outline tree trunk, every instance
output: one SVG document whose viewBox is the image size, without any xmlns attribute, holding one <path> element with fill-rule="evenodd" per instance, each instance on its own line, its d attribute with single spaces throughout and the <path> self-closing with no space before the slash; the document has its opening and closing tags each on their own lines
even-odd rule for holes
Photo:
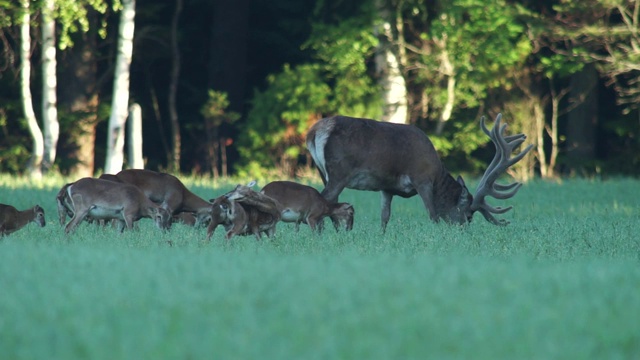
<svg viewBox="0 0 640 360">
<path fill-rule="evenodd" d="M 205 144 L 206 154 L 205 159 L 207 163 L 204 167 L 204 171 L 212 174 L 214 179 L 216 179 L 219 177 L 218 166 L 218 147 L 219 141 L 218 126 L 216 126 L 216 120 L 209 118 L 205 118 L 204 123 L 206 139 L 206 146 Z"/>
<path fill-rule="evenodd" d="M 133 169 L 144 169 L 143 148 L 142 118 L 140 104 L 134 103 L 129 108 L 128 135 L 129 133 L 128 151 L 129 167 Z"/>
<path fill-rule="evenodd" d="M 445 125 L 450 120 L 455 102 L 455 89 L 456 85 L 455 68 L 450 58 L 447 48 L 448 44 L 444 33 L 442 39 L 434 39 L 440 51 L 440 55 L 439 55 L 441 67 L 444 75 L 447 79 L 447 93 L 446 102 L 444 106 L 435 131 L 436 135 L 441 135 Z"/>
<path fill-rule="evenodd" d="M 534 119 L 536 126 L 536 153 L 539 164 L 540 172 L 542 178 L 549 178 L 549 167 L 547 164 L 546 154 L 544 144 L 545 124 L 545 120 L 544 111 L 541 102 L 533 103 L 533 113 Z"/>
<path fill-rule="evenodd" d="M 220 148 L 221 166 L 222 176 L 226 178 L 228 176 L 227 161 L 227 149 L 226 151 L 227 142 L 231 139 L 223 138 L 222 138 L 220 142 Z"/>
<path fill-rule="evenodd" d="M 20 26 L 21 36 L 21 49 L 20 53 L 21 61 L 21 89 L 24 112 L 33 141 L 32 156 L 27 166 L 27 170 L 32 178 L 39 179 L 42 177 L 42 164 L 44 151 L 43 136 L 38 124 L 32 104 L 32 96 L 30 88 L 31 71 L 30 56 L 31 45 L 30 28 L 30 13 L 29 0 L 22 0 L 22 5 L 24 12 Z"/>
<path fill-rule="evenodd" d="M 42 102 L 44 137 L 44 150 L 43 169 L 45 172 L 51 169 L 55 162 L 60 129 L 57 113 L 57 86 L 55 32 L 55 22 L 53 16 L 55 5 L 54 0 L 45 0 L 42 17 L 42 43 L 43 95 Z"/>
<path fill-rule="evenodd" d="M 378 34 L 379 43 L 375 58 L 376 70 L 383 92 L 382 96 L 384 105 L 382 120 L 395 123 L 406 123 L 408 119 L 407 90 L 405 80 L 401 70 L 401 55 L 396 44 L 398 43 L 397 38 L 402 35 L 395 36 L 392 28 L 390 18 L 391 15 L 387 5 L 378 1 L 379 11 L 384 22 L 375 30 Z"/>
<path fill-rule="evenodd" d="M 123 9 L 120 18 L 118 45 L 118 51 L 116 59 L 111 115 L 109 121 L 107 139 L 107 151 L 105 165 L 105 173 L 114 174 L 122 170 L 124 159 L 124 128 L 128 113 L 129 90 L 130 78 L 130 66 L 132 58 L 134 30 L 135 24 L 135 0 L 122 0 Z"/>
<path fill-rule="evenodd" d="M 582 101 L 581 104 L 568 114 L 567 141 L 567 166 L 570 173 L 583 175 L 593 172 L 593 163 L 595 159 L 595 151 L 597 116 L 597 90 L 596 85 L 598 78 L 598 74 L 593 64 L 586 64 L 582 71 L 572 75 L 571 82 L 571 98 L 575 101 Z"/>
<path fill-rule="evenodd" d="M 88 11 L 87 18 L 90 23 L 90 30 L 86 33 L 79 33 L 74 40 L 74 46 L 60 53 L 64 59 L 61 63 L 59 77 L 63 86 L 59 88 L 60 102 L 60 110 L 72 114 L 75 120 L 70 128 L 63 131 L 62 142 L 67 136 L 70 149 L 67 158 L 73 161 L 69 168 L 69 173 L 75 177 L 93 177 L 95 164 L 95 150 L 96 126 L 98 122 L 97 111 L 99 101 L 97 91 L 97 82 L 96 15 L 95 11 Z"/>
<path fill-rule="evenodd" d="M 551 83 L 551 103 L 552 109 L 551 122 L 551 126 L 545 129 L 551 140 L 551 149 L 549 159 L 548 168 L 546 172 L 546 177 L 551 178 L 556 177 L 556 167 L 559 150 L 559 140 L 558 121 L 560 114 L 560 102 L 564 96 L 568 93 L 568 89 L 564 89 L 558 93 L 553 89 L 553 83 Z"/>
<path fill-rule="evenodd" d="M 182 10 L 183 4 L 183 0 L 176 0 L 176 8 L 172 18 L 171 29 L 171 53 L 172 63 L 169 86 L 168 103 L 173 142 L 172 157 L 170 167 L 173 172 L 180 172 L 181 146 L 180 124 L 177 111 L 176 100 L 179 77 L 180 69 L 180 53 L 178 43 L 178 23 L 180 14 Z"/>
</svg>

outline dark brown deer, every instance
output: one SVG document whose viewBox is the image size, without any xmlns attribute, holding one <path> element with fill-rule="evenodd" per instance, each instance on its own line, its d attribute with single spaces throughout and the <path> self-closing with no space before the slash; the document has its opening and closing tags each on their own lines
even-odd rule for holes
<svg viewBox="0 0 640 360">
<path fill-rule="evenodd" d="M 461 176 L 455 180 L 443 165 L 432 143 L 423 131 L 414 126 L 341 116 L 336 116 L 322 119 L 312 126 L 305 141 L 325 185 L 322 196 L 332 203 L 336 202 L 344 188 L 382 192 L 381 219 L 383 233 L 390 217 L 392 196 L 396 195 L 407 198 L 419 194 L 431 219 L 436 222 L 442 219 L 448 222 L 463 224 L 470 222 L 476 210 L 494 225 L 507 225 L 507 220 L 497 219 L 492 214 L 501 214 L 511 209 L 491 206 L 486 201 L 487 195 L 499 199 L 507 199 L 514 196 L 522 184 L 517 182 L 507 185 L 496 183 L 497 178 L 511 166 L 523 158 L 532 147 L 530 145 L 512 158 L 512 151 L 525 141 L 525 134 L 505 136 L 506 124 L 501 125 L 501 115 L 497 115 L 493 130 L 488 130 L 482 116 L 481 127 L 496 146 L 496 154 L 477 187 L 475 198 L 471 195 Z"/>
<path fill-rule="evenodd" d="M 171 215 L 166 209 L 148 199 L 138 187 L 125 183 L 87 177 L 78 180 L 64 187 L 70 202 L 70 208 L 73 216 L 65 228 L 65 232 L 70 233 L 88 216 L 100 220 L 117 220 L 120 233 L 126 228 L 133 229 L 133 223 L 143 217 L 150 218 L 154 220 L 157 227 L 163 230 L 168 229 L 170 225 Z"/>
<path fill-rule="evenodd" d="M 274 181 L 264 186 L 260 192 L 277 201 L 279 205 L 279 209 L 281 213 L 281 221 L 286 222 L 294 222 L 298 232 L 300 223 L 305 223 L 309 225 L 313 231 L 321 232 L 323 219 L 329 216 L 337 232 L 341 225 L 348 231 L 353 228 L 354 210 L 352 205 L 348 203 L 330 203 L 315 189 L 309 186 L 289 181 Z"/>
<path fill-rule="evenodd" d="M 206 223 L 210 216 L 211 204 L 193 193 L 176 177 L 170 174 L 141 169 L 127 169 L 121 171 L 115 175 L 105 174 L 108 180 L 116 180 L 134 185 L 141 189 L 148 198 L 157 203 L 169 211 L 173 215 L 183 212 L 188 212 L 196 215 L 196 226 Z"/>
<path fill-rule="evenodd" d="M 44 209 L 38 205 L 26 210 L 20 211 L 13 206 L 4 204 L 0 204 L 0 237 L 8 235 L 21 229 L 31 222 L 33 222 L 42 227 L 46 225 Z"/>
</svg>

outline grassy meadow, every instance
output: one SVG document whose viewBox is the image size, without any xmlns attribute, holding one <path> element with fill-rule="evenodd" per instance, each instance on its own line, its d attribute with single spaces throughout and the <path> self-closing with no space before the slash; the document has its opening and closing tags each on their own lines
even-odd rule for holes
<svg viewBox="0 0 640 360">
<path fill-rule="evenodd" d="M 317 237 L 305 225 L 295 234 L 292 224 L 279 224 L 275 239 L 257 242 L 254 237 L 236 237 L 227 242 L 220 227 L 208 243 L 205 230 L 175 224 L 169 233 L 162 233 L 144 218 L 136 231 L 119 234 L 114 229 L 82 224 L 74 234 L 66 236 L 57 219 L 55 196 L 62 183 L 54 180 L 35 186 L 3 175 L 0 179 L 0 201 L 24 209 L 38 203 L 46 210 L 47 226 L 41 229 L 34 224 L 0 240 L 0 358 L 7 359 L 378 359 L 470 358 L 475 359 L 640 359 L 640 180 L 627 179 L 593 180 L 536 181 L 525 184 L 516 197 L 504 202 L 515 208 L 503 216 L 512 223 L 504 228 L 491 225 L 478 214 L 469 226 L 462 227 L 430 222 L 418 197 L 408 199 L 394 198 L 387 234 L 380 233 L 378 193 L 347 191 L 340 198 L 353 204 L 357 212 L 353 231 L 336 233 L 327 221 L 325 233 Z M 207 200 L 231 189 L 232 184 L 211 185 L 208 181 L 184 180 L 190 189 Z"/>
</svg>

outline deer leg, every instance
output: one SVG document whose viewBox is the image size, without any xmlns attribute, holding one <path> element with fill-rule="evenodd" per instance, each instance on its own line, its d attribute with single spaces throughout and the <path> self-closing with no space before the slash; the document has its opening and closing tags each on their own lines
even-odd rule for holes
<svg viewBox="0 0 640 360">
<path fill-rule="evenodd" d="M 314 234 L 317 230 L 318 231 L 317 223 L 317 219 L 316 219 L 313 217 L 308 217 L 306 220 L 307 223 L 311 229 Z"/>
<path fill-rule="evenodd" d="M 67 209 L 60 198 L 58 198 L 57 201 L 57 207 L 60 225 L 64 226 L 68 215 L 68 211 Z"/>
<path fill-rule="evenodd" d="M 216 228 L 219 224 L 219 222 L 215 220 L 214 221 L 213 217 L 207 228 L 207 240 L 210 241 L 212 235 Z"/>
<path fill-rule="evenodd" d="M 270 238 L 274 237 L 275 236 L 276 228 L 275 223 L 273 226 L 269 228 L 266 232 L 266 235 Z"/>
<path fill-rule="evenodd" d="M 118 231 L 118 232 L 123 233 L 126 226 L 127 227 L 128 227 L 125 220 L 116 219 L 112 220 L 116 222 L 115 224 Z"/>
<path fill-rule="evenodd" d="M 81 212 L 77 211 L 76 212 L 70 222 L 66 225 L 65 229 L 65 233 L 68 234 L 73 231 L 86 216 L 89 212 L 87 208 L 87 210 Z"/>
<path fill-rule="evenodd" d="M 123 209 L 123 213 L 122 214 L 123 220 L 120 221 L 119 224 L 118 228 L 121 233 L 124 231 L 124 226 L 125 228 L 125 225 L 128 230 L 133 230 L 134 226 L 134 214 L 133 214 L 129 212 L 125 209 Z"/>
<path fill-rule="evenodd" d="M 322 233 L 324 230 L 324 217 L 320 219 L 319 219 L 317 223 L 318 231 L 320 233 Z"/>
<path fill-rule="evenodd" d="M 346 181 L 340 181 L 338 182 L 330 180 L 326 185 L 321 194 L 325 199 L 331 203 L 337 203 L 340 194 L 344 189 L 346 185 Z"/>
<path fill-rule="evenodd" d="M 227 240 L 228 240 L 235 235 L 242 233 L 242 231 L 244 228 L 244 223 L 237 221 L 234 224 L 233 222 L 233 226 L 226 234 L 226 236 Z"/>
<path fill-rule="evenodd" d="M 391 213 L 391 204 L 393 196 L 391 193 L 385 191 L 381 191 L 381 220 L 382 230 L 385 234 L 387 224 L 389 220 Z"/>
</svg>

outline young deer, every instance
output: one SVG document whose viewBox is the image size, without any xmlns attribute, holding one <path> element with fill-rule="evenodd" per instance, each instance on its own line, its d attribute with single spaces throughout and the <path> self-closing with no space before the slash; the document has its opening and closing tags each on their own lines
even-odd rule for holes
<svg viewBox="0 0 640 360">
<path fill-rule="evenodd" d="M 45 218 L 44 209 L 38 205 L 26 210 L 22 211 L 17 210 L 14 206 L 4 204 L 0 204 L 0 236 L 8 235 L 21 229 L 31 222 L 37 223 L 40 227 L 44 227 L 46 223 Z"/>
<path fill-rule="evenodd" d="M 267 195 L 252 190 L 251 187 L 255 186 L 256 182 L 252 181 L 247 186 L 243 185 L 239 185 L 232 191 L 224 195 L 228 200 L 236 202 L 242 205 L 248 216 L 251 229 L 258 239 L 261 239 L 261 234 L 264 233 L 269 237 L 275 236 L 276 226 L 277 222 L 281 220 L 281 215 L 278 202 Z"/>
<path fill-rule="evenodd" d="M 307 223 L 313 231 L 321 232 L 324 218 L 329 216 L 337 232 L 341 225 L 348 231 L 352 229 L 354 218 L 354 209 L 352 205 L 348 203 L 331 203 L 324 199 L 318 191 L 312 187 L 289 181 L 274 181 L 264 186 L 260 192 L 279 202 L 279 209 L 281 213 L 281 221 L 286 222 L 294 222 L 296 225 L 296 231 L 299 231 L 299 223 Z"/>
<path fill-rule="evenodd" d="M 135 186 L 128 184 L 87 177 L 67 185 L 66 189 L 73 214 L 73 219 L 65 226 L 65 233 L 71 233 L 85 217 L 90 216 L 95 219 L 118 220 L 118 228 L 121 233 L 125 228 L 132 229 L 133 223 L 143 217 L 154 219 L 157 227 L 163 230 L 168 229 L 170 225 L 171 215 L 167 210 L 149 200 L 141 190 Z"/>
<path fill-rule="evenodd" d="M 253 232 L 250 225 L 248 216 L 244 208 L 238 203 L 231 201 L 224 196 L 219 197 L 211 200 L 212 204 L 211 219 L 207 229 L 207 239 L 209 240 L 218 225 L 223 225 L 226 231 L 227 231 L 225 236 L 227 240 L 236 235 L 245 235 Z"/>
</svg>

